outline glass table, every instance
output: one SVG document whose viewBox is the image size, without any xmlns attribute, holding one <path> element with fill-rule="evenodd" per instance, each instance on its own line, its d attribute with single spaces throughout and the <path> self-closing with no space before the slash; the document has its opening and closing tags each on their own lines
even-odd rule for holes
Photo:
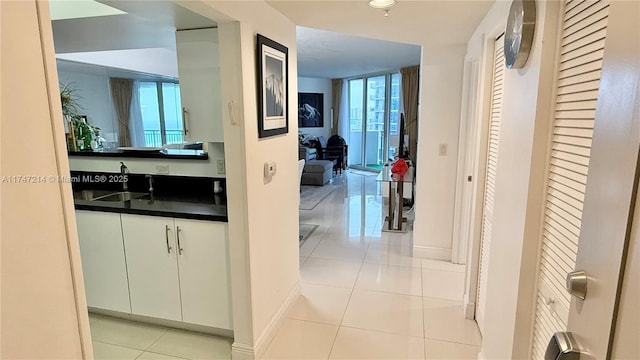
<svg viewBox="0 0 640 360">
<path fill-rule="evenodd" d="M 382 229 L 383 231 L 400 232 L 406 231 L 406 227 L 402 226 L 406 223 L 406 218 L 404 218 L 402 214 L 403 210 L 403 192 L 404 184 L 407 183 L 413 184 L 414 180 L 414 167 L 410 166 L 405 176 L 400 176 L 391 172 L 391 166 L 386 163 L 382 170 L 377 176 L 376 181 L 388 184 L 389 192 L 388 216 L 385 217 L 385 223 Z"/>
</svg>

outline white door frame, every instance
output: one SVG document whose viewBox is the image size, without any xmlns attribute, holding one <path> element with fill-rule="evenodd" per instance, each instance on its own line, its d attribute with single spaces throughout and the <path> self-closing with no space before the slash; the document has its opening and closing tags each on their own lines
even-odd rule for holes
<svg viewBox="0 0 640 360">
<path fill-rule="evenodd" d="M 474 132 L 476 113 L 476 103 L 478 92 L 479 60 L 475 59 L 465 59 L 463 79 L 463 102 L 462 100 L 459 134 L 458 162 L 457 166 L 453 237 L 452 248 L 452 262 L 458 264 L 466 264 L 469 244 L 469 226 L 471 213 L 472 199 L 473 160 L 475 153 L 475 147 L 467 145 L 471 136 Z"/>
<path fill-rule="evenodd" d="M 471 170 L 472 181 L 469 187 L 469 205 L 463 202 L 462 206 L 468 206 L 468 221 L 458 226 L 466 226 L 461 235 L 466 234 L 467 239 L 453 238 L 453 244 L 466 242 L 466 271 L 463 302 L 465 318 L 474 319 L 475 317 L 479 270 L 483 205 L 486 169 L 489 123 L 490 117 L 494 51 L 495 39 L 503 33 L 507 22 L 500 22 L 491 31 L 483 35 L 482 41 L 483 45 L 479 61 L 476 91 L 475 104 L 468 104 L 474 112 L 472 131 L 467 134 L 466 143 L 468 143 L 467 152 L 467 168 Z M 456 209 L 456 212 L 466 210 L 461 207 Z M 463 214 L 460 218 L 464 218 Z"/>
</svg>

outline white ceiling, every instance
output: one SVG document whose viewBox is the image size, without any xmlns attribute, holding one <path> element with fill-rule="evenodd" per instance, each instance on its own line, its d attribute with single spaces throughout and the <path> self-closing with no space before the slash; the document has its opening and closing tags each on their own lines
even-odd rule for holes
<svg viewBox="0 0 640 360">
<path fill-rule="evenodd" d="M 402 67 L 420 64 L 421 47 L 419 46 L 379 40 L 302 27 L 297 27 L 297 34 L 298 75 L 304 77 L 331 78 L 344 78 L 387 70 L 398 69 Z"/>
<path fill-rule="evenodd" d="M 494 2 L 493 0 L 397 0 L 397 5 L 392 8 L 388 17 L 383 16 L 383 11 L 368 6 L 368 0 L 351 1 L 347 0 L 299 0 L 295 1 L 285 0 L 266 0 L 269 4 L 289 18 L 297 25 L 377 39 L 422 45 L 425 52 L 433 51 L 448 46 L 466 44 L 473 32 Z"/>
<path fill-rule="evenodd" d="M 175 46 L 175 29 L 211 27 L 217 25 L 213 21 L 183 8 L 169 1 L 146 1 L 100 0 L 101 3 L 123 11 L 128 14 L 56 20 L 52 21 L 55 50 L 59 57 L 89 63 L 174 77 L 178 76 Z M 74 0 L 57 0 L 57 5 L 73 7 L 81 4 Z"/>
</svg>

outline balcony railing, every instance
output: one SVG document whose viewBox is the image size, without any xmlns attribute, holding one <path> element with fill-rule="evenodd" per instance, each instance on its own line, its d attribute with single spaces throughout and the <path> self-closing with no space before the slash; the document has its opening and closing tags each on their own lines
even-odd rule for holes
<svg viewBox="0 0 640 360">
<path fill-rule="evenodd" d="M 162 135 L 160 130 L 144 130 L 145 140 L 145 145 L 148 147 L 161 147 L 164 145 L 162 141 Z M 165 134 L 166 140 L 165 144 L 181 143 L 184 141 L 183 132 L 182 130 L 165 130 Z"/>
</svg>

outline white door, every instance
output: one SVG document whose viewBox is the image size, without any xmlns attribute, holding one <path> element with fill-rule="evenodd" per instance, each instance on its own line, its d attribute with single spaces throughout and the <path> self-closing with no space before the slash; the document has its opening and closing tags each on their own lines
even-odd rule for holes
<svg viewBox="0 0 640 360">
<path fill-rule="evenodd" d="M 580 241 L 575 269 L 585 271 L 588 277 L 586 297 L 584 301 L 572 297 L 569 315 L 568 330 L 573 332 L 583 353 L 580 359 L 612 359 L 612 341 L 618 307 L 617 296 L 624 280 L 621 276 L 632 223 L 634 197 L 637 191 L 638 171 L 638 154 L 640 147 L 640 1 L 614 1 L 610 5 L 606 44 L 599 91 L 590 166 L 587 184 Z M 638 330 L 640 320 L 636 318 L 635 323 Z M 635 343 L 637 354 L 638 338 Z"/>
<path fill-rule="evenodd" d="M 232 320 L 229 278 L 228 252 L 226 223 L 181 219 L 175 219 L 177 245 L 183 315 L 184 322 L 226 329 L 232 329 Z"/>
<path fill-rule="evenodd" d="M 606 1 L 584 1 L 572 0 L 564 3 L 557 69 L 555 110 L 550 155 L 548 161 L 546 198 L 544 212 L 544 226 L 538 276 L 536 310 L 533 337 L 532 358 L 543 359 L 546 347 L 553 332 L 566 330 L 569 314 L 570 296 L 565 289 L 565 280 L 567 273 L 575 269 L 581 234 L 585 196 L 590 172 L 590 161 L 594 123 L 596 112 L 607 29 L 609 5 Z"/>
<path fill-rule="evenodd" d="M 131 300 L 131 309 L 133 314 L 179 321 L 182 319 L 177 259 L 177 247 L 175 242 L 174 223 L 172 218 L 166 218 L 126 214 L 122 214 L 122 227 L 125 244 L 127 266 L 129 279 Z"/>
<path fill-rule="evenodd" d="M 86 296 L 88 306 L 127 313 L 131 313 L 124 246 L 120 223 L 120 214 L 112 213 L 77 210 L 76 216 Z"/>
<path fill-rule="evenodd" d="M 482 220 L 481 247 L 478 283 L 478 290 L 476 312 L 476 320 L 481 332 L 484 330 L 484 310 L 486 299 L 486 294 L 490 247 L 492 234 L 493 208 L 494 204 L 495 184 L 497 168 L 501 117 L 502 113 L 503 81 L 505 69 L 504 46 L 504 42 L 502 35 L 495 40 L 494 66 L 492 84 L 491 112 L 490 116 L 485 184 Z"/>
</svg>

